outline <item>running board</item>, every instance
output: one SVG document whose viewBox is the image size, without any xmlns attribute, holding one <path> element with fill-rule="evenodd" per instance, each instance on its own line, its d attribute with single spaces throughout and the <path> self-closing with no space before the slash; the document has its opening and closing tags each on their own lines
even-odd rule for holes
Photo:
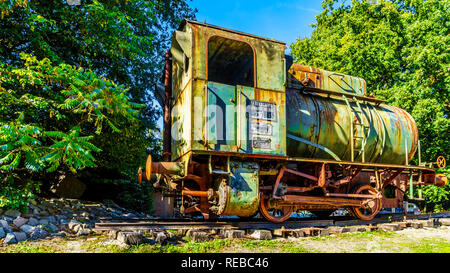
<svg viewBox="0 0 450 273">
<path fill-rule="evenodd" d="M 329 205 L 339 207 L 344 206 L 348 206 L 361 207 L 362 203 L 361 200 L 358 200 L 346 198 L 319 197 L 313 196 L 290 195 L 286 195 L 282 197 L 282 201 L 278 204 L 283 205 L 308 204 L 325 205 Z"/>
</svg>

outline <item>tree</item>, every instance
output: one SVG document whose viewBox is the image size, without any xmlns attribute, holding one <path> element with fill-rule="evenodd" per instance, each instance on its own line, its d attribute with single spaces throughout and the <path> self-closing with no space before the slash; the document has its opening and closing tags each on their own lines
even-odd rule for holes
<svg viewBox="0 0 450 273">
<path fill-rule="evenodd" d="M 134 177 L 137 167 L 145 157 L 146 151 L 157 152 L 160 146 L 156 130 L 156 121 L 160 113 L 154 102 L 154 87 L 162 75 L 163 53 L 168 46 L 170 30 L 178 26 L 183 18 L 193 18 L 195 11 L 189 8 L 185 0 L 162 1 L 128 0 L 101 1 L 91 0 L 71 1 L 49 0 L 9 0 L 0 2 L 0 173 L 5 177 L 4 181 L 11 181 L 12 176 L 18 178 L 29 177 L 37 181 L 57 171 L 76 173 L 85 168 L 97 171 L 110 171 L 121 177 Z"/>
</svg>

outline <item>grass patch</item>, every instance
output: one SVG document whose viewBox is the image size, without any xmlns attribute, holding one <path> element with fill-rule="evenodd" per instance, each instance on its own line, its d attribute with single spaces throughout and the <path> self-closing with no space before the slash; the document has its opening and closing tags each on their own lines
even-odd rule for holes
<svg viewBox="0 0 450 273">
<path fill-rule="evenodd" d="M 241 242 L 240 247 L 249 249 L 250 250 L 254 250 L 257 252 L 279 252 L 300 253 L 307 253 L 311 251 L 299 245 L 299 241 L 296 242 L 292 241 L 267 240 L 266 240 L 261 241 L 247 241 Z"/>
<path fill-rule="evenodd" d="M 83 252 L 95 253 L 118 253 L 123 252 L 123 248 L 119 247 L 118 245 L 112 244 L 104 244 L 104 243 L 107 238 L 104 236 L 101 236 L 97 237 L 90 237 L 90 240 L 86 240 L 81 243 L 80 248 Z"/>
<path fill-rule="evenodd" d="M 170 244 L 163 246 L 159 244 L 149 245 L 151 244 L 145 244 L 133 246 L 124 252 L 133 253 L 212 253 L 216 253 L 224 251 L 227 248 L 233 245 L 233 241 L 229 239 L 214 239 L 214 240 L 202 242 L 188 241 L 188 242 L 177 245 Z"/>
<path fill-rule="evenodd" d="M 371 239 L 374 237 L 389 238 L 393 238 L 398 235 L 394 232 L 390 232 L 382 230 L 377 230 L 379 231 L 352 232 L 346 233 L 342 233 L 338 235 L 337 236 L 337 237 L 342 238 L 350 238 Z"/>
<path fill-rule="evenodd" d="M 261 241 L 244 241 L 241 243 L 241 247 L 247 248 L 250 249 L 263 248 L 267 248 L 272 249 L 280 246 L 280 242 L 279 241 L 271 240 L 263 240 Z"/>
<path fill-rule="evenodd" d="M 213 239 L 213 240 L 202 242 L 189 241 L 178 245 L 171 244 L 163 246 L 159 244 L 149 245 L 151 244 L 145 244 L 133 246 L 123 252 L 132 253 L 209 253 L 232 252 L 248 252 L 244 250 L 250 250 L 250 252 L 283 252 L 300 253 L 311 252 L 296 243 L 286 241 L 270 240 L 257 241 L 246 239 Z"/>
<path fill-rule="evenodd" d="M 401 246 L 411 250 L 414 253 L 450 253 L 450 242 L 444 239 L 424 239 L 420 241 L 408 242 L 404 242 L 400 243 Z"/>
<path fill-rule="evenodd" d="M 23 241 L 16 244 L 10 245 L 4 248 L 4 249 L 0 248 L 0 252 L 7 253 L 58 253 L 64 251 L 62 250 L 64 249 L 59 246 L 54 246 L 35 244 L 31 244 L 27 241 Z"/>
</svg>

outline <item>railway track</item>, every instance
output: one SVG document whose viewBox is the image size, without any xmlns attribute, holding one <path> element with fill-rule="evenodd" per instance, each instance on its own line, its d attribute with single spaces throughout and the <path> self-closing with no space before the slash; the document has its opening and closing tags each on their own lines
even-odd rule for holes
<svg viewBox="0 0 450 273">
<path fill-rule="evenodd" d="M 450 217 L 450 212 L 444 212 L 443 213 L 416 215 L 385 215 L 377 217 L 370 221 L 363 221 L 348 217 L 331 217 L 326 219 L 306 218 L 291 219 L 282 223 L 274 223 L 268 222 L 262 219 L 257 219 L 250 221 L 243 221 L 239 219 L 219 219 L 206 221 L 204 220 L 201 221 L 189 219 L 152 219 L 134 218 L 125 220 L 120 218 L 101 218 L 99 222 L 95 224 L 95 230 L 101 231 L 116 230 L 130 231 L 131 230 L 163 230 L 172 229 L 176 230 L 181 229 L 264 229 L 273 230 L 281 228 L 290 229 L 296 229 L 308 227 L 326 227 L 333 226 L 374 225 L 395 222 L 399 222 L 407 220 L 425 220 L 435 218 L 445 218 Z"/>
</svg>

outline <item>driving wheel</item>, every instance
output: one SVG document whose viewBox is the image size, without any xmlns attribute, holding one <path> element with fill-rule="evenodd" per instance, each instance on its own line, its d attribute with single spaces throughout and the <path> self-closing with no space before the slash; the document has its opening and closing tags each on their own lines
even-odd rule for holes
<svg viewBox="0 0 450 273">
<path fill-rule="evenodd" d="M 259 209 L 262 216 L 267 220 L 274 223 L 279 223 L 283 222 L 289 218 L 292 214 L 294 210 L 294 207 L 290 206 L 279 206 L 277 200 L 272 198 L 261 195 L 260 200 L 260 204 Z"/>
<path fill-rule="evenodd" d="M 439 156 L 437 159 L 436 163 L 439 168 L 441 168 L 441 169 L 446 167 L 446 161 L 444 157 L 443 156 Z"/>
<path fill-rule="evenodd" d="M 363 200 L 363 205 L 360 207 L 352 207 L 351 210 L 353 215 L 359 219 L 367 221 L 372 220 L 381 209 L 382 205 L 381 199 L 379 198 L 374 198 L 372 199 L 367 199 Z M 357 190 L 353 193 L 358 194 L 377 195 L 378 191 L 374 188 L 369 185 L 363 185 L 356 189 Z"/>
</svg>

